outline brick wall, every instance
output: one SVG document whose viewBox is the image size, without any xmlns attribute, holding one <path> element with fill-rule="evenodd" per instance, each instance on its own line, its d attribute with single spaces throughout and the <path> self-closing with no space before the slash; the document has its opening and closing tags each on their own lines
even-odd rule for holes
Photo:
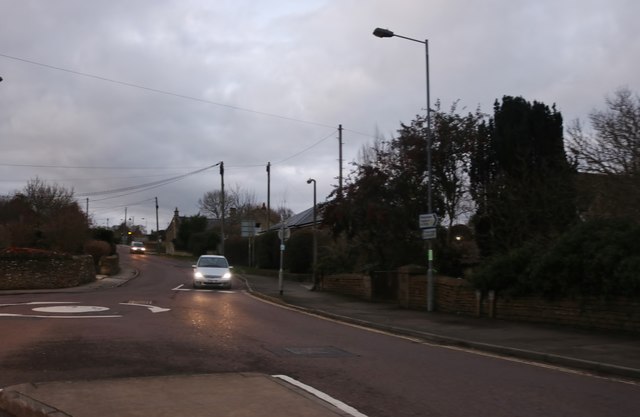
<svg viewBox="0 0 640 417">
<path fill-rule="evenodd" d="M 336 275 L 327 275 L 322 278 L 321 286 L 324 291 L 334 292 L 354 296 L 368 300 L 372 299 L 372 292 L 371 279 L 368 275 L 358 274 L 338 274 Z"/>
<path fill-rule="evenodd" d="M 640 300 L 636 300 L 621 298 L 606 300 L 595 298 L 585 298 L 577 300 L 547 300 L 537 297 L 507 297 L 491 292 L 483 294 L 476 290 L 466 280 L 437 276 L 434 278 L 435 294 L 435 309 L 440 312 L 478 316 L 483 316 L 511 320 L 566 325 L 577 327 L 621 331 L 640 332 Z M 425 268 L 408 266 L 398 269 L 398 302 L 401 307 L 412 309 L 427 309 L 427 280 Z M 352 289 L 358 286 L 356 282 L 350 282 L 348 286 Z M 341 293 L 341 286 L 337 285 L 334 290 Z M 357 279 L 357 274 L 351 279 Z"/>
<path fill-rule="evenodd" d="M 93 258 L 89 255 L 80 255 L 65 257 L 38 257 L 17 259 L 10 257 L 0 257 L 0 290 L 19 289 L 45 289 L 73 287 L 96 280 L 96 276 Z"/>
<path fill-rule="evenodd" d="M 630 299 L 620 298 L 605 300 L 594 298 L 586 298 L 578 300 L 558 300 L 550 301 L 536 297 L 521 297 L 517 298 L 495 297 L 495 318 L 530 321 L 555 324 L 560 324 L 591 328 L 640 332 L 640 301 L 635 301 Z"/>
</svg>

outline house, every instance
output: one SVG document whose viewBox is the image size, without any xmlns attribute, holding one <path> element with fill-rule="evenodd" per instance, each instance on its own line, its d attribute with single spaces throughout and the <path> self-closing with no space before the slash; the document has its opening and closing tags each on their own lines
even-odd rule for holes
<svg viewBox="0 0 640 417">
<path fill-rule="evenodd" d="M 284 227 L 292 230 L 303 229 L 309 228 L 313 226 L 313 207 L 305 210 L 292 216 L 284 221 Z M 316 216 L 316 224 L 319 225 L 322 223 L 322 210 L 317 209 Z M 269 230 L 273 231 L 282 228 L 282 222 L 271 226 Z"/>
</svg>

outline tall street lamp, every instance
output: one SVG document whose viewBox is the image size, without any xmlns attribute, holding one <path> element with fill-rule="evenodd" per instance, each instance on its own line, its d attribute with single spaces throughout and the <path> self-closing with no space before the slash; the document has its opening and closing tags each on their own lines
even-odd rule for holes
<svg viewBox="0 0 640 417">
<path fill-rule="evenodd" d="M 312 269 L 313 273 L 313 290 L 317 290 L 317 215 L 316 192 L 316 180 L 311 178 L 307 180 L 307 184 L 313 183 L 313 265 Z"/>
<path fill-rule="evenodd" d="M 425 46 L 426 68 L 426 116 L 427 126 L 426 137 L 427 169 L 428 183 L 427 185 L 428 217 L 435 219 L 432 212 L 432 171 L 431 150 L 432 146 L 431 129 L 430 89 L 429 66 L 429 55 L 428 38 L 423 41 L 399 35 L 387 29 L 377 28 L 373 32 L 373 36 L 384 38 L 397 37 L 426 45 Z M 434 283 L 432 262 L 433 261 L 432 238 L 436 236 L 430 235 L 425 235 L 423 231 L 423 238 L 426 236 L 428 243 L 428 259 L 427 282 L 427 310 L 430 312 L 434 310 Z"/>
<path fill-rule="evenodd" d="M 219 165 L 219 169 L 221 180 L 221 221 L 220 225 L 221 237 L 220 251 L 220 255 L 224 255 L 225 251 L 225 234 L 224 230 L 225 222 L 225 203 L 224 180 L 224 162 L 222 161 L 216 165 Z"/>
</svg>

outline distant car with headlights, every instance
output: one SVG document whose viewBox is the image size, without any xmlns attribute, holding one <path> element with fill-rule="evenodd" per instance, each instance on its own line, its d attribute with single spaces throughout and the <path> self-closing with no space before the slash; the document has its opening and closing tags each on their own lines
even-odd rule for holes
<svg viewBox="0 0 640 417">
<path fill-rule="evenodd" d="M 134 253 L 143 254 L 146 252 L 146 249 L 143 242 L 133 241 L 132 240 L 130 247 L 130 253 Z"/>
<path fill-rule="evenodd" d="M 209 287 L 213 287 L 230 289 L 232 286 L 232 279 L 231 268 L 227 260 L 224 256 L 216 255 L 201 255 L 194 267 L 193 284 L 193 288 Z"/>
</svg>

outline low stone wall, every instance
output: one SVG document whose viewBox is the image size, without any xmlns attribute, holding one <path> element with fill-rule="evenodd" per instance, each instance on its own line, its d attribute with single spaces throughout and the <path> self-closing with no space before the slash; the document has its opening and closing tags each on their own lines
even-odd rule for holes
<svg viewBox="0 0 640 417">
<path fill-rule="evenodd" d="M 72 287 L 95 281 L 96 275 L 93 259 L 90 255 L 79 255 L 77 256 L 54 256 L 50 257 L 38 256 L 30 257 L 22 256 L 18 258 L 14 257 L 0 257 L 0 290 L 21 289 L 48 289 Z"/>
<path fill-rule="evenodd" d="M 497 296 L 493 302 L 494 317 L 503 319 L 531 321 L 545 323 L 567 325 L 608 330 L 640 332 L 640 300 L 636 301 L 630 299 L 620 298 L 606 300 L 595 298 L 585 298 L 577 300 L 557 300 L 551 301 L 535 297 L 525 297 L 511 298 Z M 487 299 L 488 304 L 492 304 L 492 300 Z"/>
<path fill-rule="evenodd" d="M 466 280 L 438 276 L 434 278 L 435 294 L 435 309 L 440 312 L 489 317 L 508 320 L 535 322 L 605 330 L 640 332 L 640 300 L 621 298 L 606 300 L 595 298 L 585 298 L 574 300 L 563 299 L 550 301 L 539 297 L 505 297 L 492 291 L 483 294 L 473 288 Z M 405 267 L 399 269 L 399 281 L 398 302 L 403 308 L 418 309 L 427 309 L 427 282 L 425 268 Z"/>
<path fill-rule="evenodd" d="M 326 291 L 355 296 L 367 300 L 371 300 L 372 296 L 372 288 L 370 276 L 361 274 L 338 274 L 336 275 L 328 275 L 323 277 L 321 283 L 322 290 Z"/>
<path fill-rule="evenodd" d="M 99 269 L 98 273 L 102 275 L 113 275 L 117 274 L 120 270 L 119 263 L 119 258 L 117 254 L 114 255 L 101 257 L 99 263 Z"/>
</svg>

